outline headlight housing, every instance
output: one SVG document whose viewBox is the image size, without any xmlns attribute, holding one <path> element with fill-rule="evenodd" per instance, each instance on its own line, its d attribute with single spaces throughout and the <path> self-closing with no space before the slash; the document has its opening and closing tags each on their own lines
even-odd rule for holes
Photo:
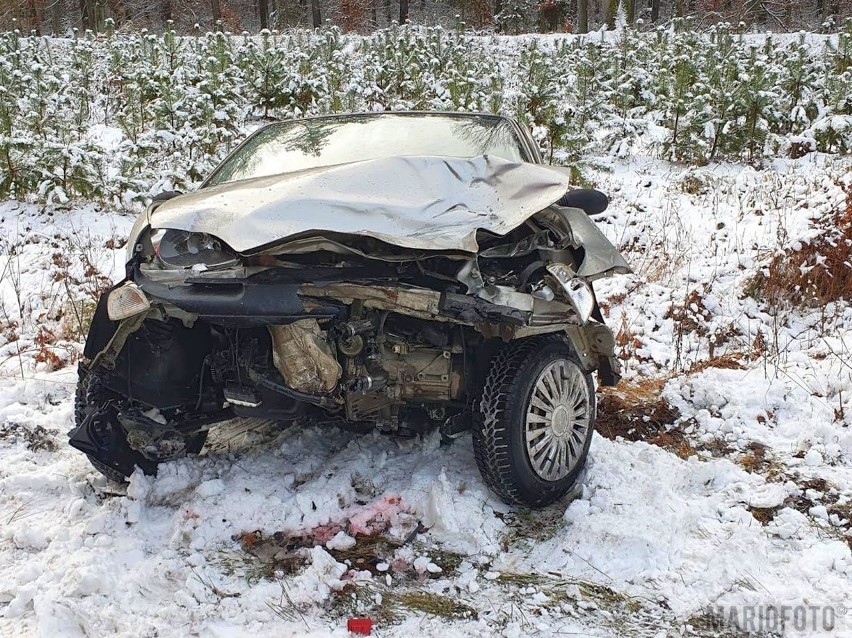
<svg viewBox="0 0 852 638">
<path fill-rule="evenodd" d="M 107 309 L 108 317 L 114 321 L 119 321 L 146 311 L 151 307 L 150 301 L 142 290 L 134 282 L 128 282 L 123 285 L 112 290 L 107 299 Z"/>
<path fill-rule="evenodd" d="M 157 229 L 152 231 L 150 238 L 154 253 L 165 266 L 171 268 L 190 268 L 211 269 L 228 267 L 238 263 L 237 254 L 221 240 L 209 234 L 170 229 Z"/>
</svg>

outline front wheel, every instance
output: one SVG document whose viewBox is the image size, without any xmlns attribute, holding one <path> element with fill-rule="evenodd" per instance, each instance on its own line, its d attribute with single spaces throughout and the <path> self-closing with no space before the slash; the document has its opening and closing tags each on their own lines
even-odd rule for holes
<svg viewBox="0 0 852 638">
<path fill-rule="evenodd" d="M 551 503 L 569 491 L 583 467 L 590 447 L 595 420 L 595 401 L 594 384 L 591 374 L 583 370 L 572 348 L 564 339 L 550 337 L 543 339 L 529 339 L 508 344 L 493 358 L 475 414 L 476 422 L 473 434 L 474 452 L 479 469 L 486 483 L 507 503 L 538 507 Z"/>
</svg>

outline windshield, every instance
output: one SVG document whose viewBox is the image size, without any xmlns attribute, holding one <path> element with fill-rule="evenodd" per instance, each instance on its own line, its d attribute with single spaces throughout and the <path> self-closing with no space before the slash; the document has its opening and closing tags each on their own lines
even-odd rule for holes
<svg viewBox="0 0 852 638">
<path fill-rule="evenodd" d="M 300 120 L 269 125 L 250 137 L 238 151 L 219 166 L 207 181 L 208 186 L 234 181 L 358 161 L 399 156 L 444 156 L 466 158 L 482 155 L 494 155 L 510 161 L 526 161 L 512 122 L 499 117 L 475 115 L 458 116 L 442 114 L 391 114 L 383 113 Z"/>
</svg>

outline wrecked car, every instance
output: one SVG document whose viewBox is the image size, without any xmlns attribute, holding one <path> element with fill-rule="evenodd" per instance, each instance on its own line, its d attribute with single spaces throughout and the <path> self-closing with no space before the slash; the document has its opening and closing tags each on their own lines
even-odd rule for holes
<svg viewBox="0 0 852 638">
<path fill-rule="evenodd" d="M 595 371 L 601 385 L 615 385 L 619 379 L 613 334 L 604 323 L 592 285 L 596 279 L 629 270 L 626 262 L 589 217 L 606 209 L 607 197 L 597 191 L 571 188 L 568 172 L 543 165 L 531 135 L 510 119 L 488 115 L 441 113 L 376 113 L 320 117 L 268 124 L 247 138 L 193 193 L 159 195 L 134 226 L 128 242 L 126 278 L 100 298 L 84 348 L 70 442 L 110 479 L 123 480 L 138 467 L 152 474 L 159 463 L 201 450 L 210 427 L 239 416 L 294 423 L 374 429 L 396 436 L 416 436 L 436 427 L 449 439 L 471 429 L 476 461 L 484 481 L 506 502 L 538 507 L 569 491 L 586 459 L 595 425 Z"/>
</svg>

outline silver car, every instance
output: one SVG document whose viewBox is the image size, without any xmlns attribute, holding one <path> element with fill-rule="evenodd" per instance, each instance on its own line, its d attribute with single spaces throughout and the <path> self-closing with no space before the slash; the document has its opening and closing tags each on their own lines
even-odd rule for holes
<svg viewBox="0 0 852 638">
<path fill-rule="evenodd" d="M 620 380 L 612 333 L 604 323 L 591 282 L 630 269 L 589 216 L 605 211 L 608 198 L 598 191 L 571 188 L 567 172 L 543 165 L 534 141 L 514 120 L 488 115 L 448 113 L 375 113 L 321 117 L 270 124 L 258 130 L 222 162 L 195 193 L 159 195 L 137 222 L 128 241 L 126 278 L 101 297 L 87 338 L 70 441 L 106 476 L 121 481 L 137 467 L 152 474 L 159 463 L 201 450 L 210 426 L 239 416 L 326 427 L 375 428 L 390 435 L 409 438 L 438 427 L 448 440 L 470 429 L 478 467 L 486 483 L 506 502 L 542 507 L 568 491 L 584 465 L 595 425 L 594 371 L 604 386 Z"/>
</svg>

